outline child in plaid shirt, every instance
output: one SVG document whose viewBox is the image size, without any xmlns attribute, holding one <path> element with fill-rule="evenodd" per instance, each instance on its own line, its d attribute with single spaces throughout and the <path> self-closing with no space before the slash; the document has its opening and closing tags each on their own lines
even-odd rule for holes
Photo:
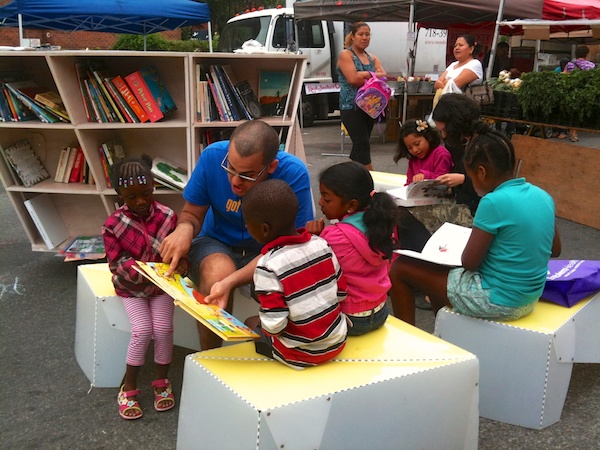
<svg viewBox="0 0 600 450">
<path fill-rule="evenodd" d="M 137 419 L 143 415 L 138 400 L 137 377 L 151 339 L 155 339 L 155 351 L 154 360 L 157 366 L 157 378 L 152 384 L 155 396 L 154 406 L 157 411 L 165 411 L 175 407 L 175 399 L 167 376 L 173 353 L 173 320 L 174 304 L 170 297 L 135 270 L 136 260 L 147 262 L 160 262 L 159 247 L 162 240 L 176 227 L 176 215 L 171 209 L 155 201 L 153 197 L 153 180 L 150 157 L 130 158 L 118 161 L 112 168 L 111 182 L 124 205 L 116 210 L 106 221 L 102 229 L 107 257 L 116 293 L 122 297 L 132 328 L 131 338 L 127 354 L 125 379 L 118 395 L 119 415 L 126 420 Z M 178 267 L 179 274 L 186 271 L 185 262 Z"/>
</svg>

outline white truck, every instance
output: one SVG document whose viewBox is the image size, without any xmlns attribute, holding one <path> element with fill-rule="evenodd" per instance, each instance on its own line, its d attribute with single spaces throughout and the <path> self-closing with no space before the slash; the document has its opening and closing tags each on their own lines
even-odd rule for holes
<svg viewBox="0 0 600 450">
<path fill-rule="evenodd" d="M 342 49 L 345 36 L 344 23 L 310 19 L 294 21 L 294 8 L 273 8 L 244 13 L 230 19 L 222 31 L 219 42 L 218 51 L 231 52 L 242 47 L 245 42 L 251 40 L 257 41 L 269 52 L 298 52 L 308 57 L 302 97 L 303 126 L 310 126 L 315 119 L 326 119 L 329 113 L 339 109 L 339 89 L 336 66 L 338 55 Z M 407 75 L 408 67 L 408 41 L 412 44 L 414 38 L 408 31 L 408 23 L 400 22 L 374 22 L 370 24 L 372 39 L 367 51 L 377 55 L 389 76 Z M 421 30 L 417 42 L 416 60 L 414 75 L 438 74 L 444 71 L 446 59 L 446 30 Z"/>
</svg>

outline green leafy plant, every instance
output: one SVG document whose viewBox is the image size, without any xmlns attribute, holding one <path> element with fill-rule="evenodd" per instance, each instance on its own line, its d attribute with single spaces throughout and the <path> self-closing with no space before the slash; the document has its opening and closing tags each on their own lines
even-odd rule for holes
<svg viewBox="0 0 600 450">
<path fill-rule="evenodd" d="M 565 75 L 551 71 L 543 72 L 532 72 L 522 75 L 520 88 L 515 92 L 523 112 L 524 117 L 531 120 L 545 121 L 547 124 L 553 116 L 557 118 L 560 113 L 560 109 L 565 97 Z"/>
<path fill-rule="evenodd" d="M 564 76 L 565 94 L 561 104 L 561 111 L 565 117 L 572 117 L 578 125 L 582 125 L 598 114 L 598 106 L 600 103 L 600 67 L 589 71 L 574 70 Z"/>
</svg>

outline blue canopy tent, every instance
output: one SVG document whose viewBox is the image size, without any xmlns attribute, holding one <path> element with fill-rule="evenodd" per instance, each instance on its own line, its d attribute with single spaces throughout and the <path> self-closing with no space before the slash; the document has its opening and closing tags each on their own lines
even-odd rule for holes
<svg viewBox="0 0 600 450">
<path fill-rule="evenodd" d="M 45 29 L 67 31 L 92 31 L 144 35 L 202 23 L 210 23 L 210 16 L 208 4 L 195 0 L 145 0 L 141 1 L 121 0 L 15 0 L 0 9 L 0 27 L 19 27 L 22 38 L 22 28 Z"/>
</svg>

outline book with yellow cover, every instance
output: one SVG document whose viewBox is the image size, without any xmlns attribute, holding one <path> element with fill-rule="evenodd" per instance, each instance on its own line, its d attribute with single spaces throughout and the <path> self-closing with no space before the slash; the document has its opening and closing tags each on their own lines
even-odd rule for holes
<svg viewBox="0 0 600 450">
<path fill-rule="evenodd" d="M 167 277 L 165 273 L 169 266 L 168 264 L 137 261 L 137 270 L 174 299 L 175 305 L 179 306 L 225 341 L 244 341 L 260 337 L 243 323 L 226 311 L 215 305 L 204 303 L 204 297 L 194 287 L 192 281 L 177 274 Z"/>
</svg>

